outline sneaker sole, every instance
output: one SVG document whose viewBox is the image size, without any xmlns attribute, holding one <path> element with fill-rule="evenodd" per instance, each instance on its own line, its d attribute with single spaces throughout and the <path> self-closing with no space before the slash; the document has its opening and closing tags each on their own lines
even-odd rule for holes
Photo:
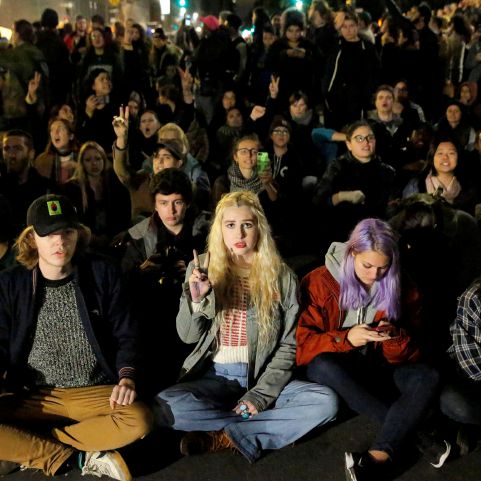
<svg viewBox="0 0 481 481">
<path fill-rule="evenodd" d="M 438 462 L 439 463 L 430 463 L 433 467 L 437 469 L 441 468 L 449 456 L 449 455 L 451 451 L 451 447 L 450 443 L 445 440 L 444 441 L 444 442 L 446 446 L 446 450 L 441 456 Z"/>
<path fill-rule="evenodd" d="M 345 452 L 345 467 L 346 481 L 357 481 L 357 479 L 356 475 L 354 471 L 354 464 L 355 466 L 354 460 L 352 456 L 352 453 L 348 452 Z"/>
<path fill-rule="evenodd" d="M 110 453 L 112 457 L 118 472 L 122 475 L 123 474 L 125 474 L 125 476 L 121 476 L 117 478 L 120 481 L 132 481 L 132 477 L 128 467 L 123 458 L 117 451 L 114 451 Z"/>
</svg>

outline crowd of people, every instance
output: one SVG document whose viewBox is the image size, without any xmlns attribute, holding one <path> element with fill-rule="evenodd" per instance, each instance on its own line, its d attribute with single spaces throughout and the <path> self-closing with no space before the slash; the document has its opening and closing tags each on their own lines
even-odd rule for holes
<svg viewBox="0 0 481 481">
<path fill-rule="evenodd" d="M 345 452 L 346 481 L 387 480 L 405 460 L 406 451 L 415 446 L 439 469 L 450 455 L 466 455 L 481 437 L 481 102 L 481 6 L 474 0 L 444 5 L 388 0 L 384 12 L 367 3 L 361 8 L 314 0 L 305 13 L 293 8 L 273 13 L 257 6 L 245 21 L 229 10 L 200 18 L 202 34 L 185 18 L 172 39 L 161 26 L 150 32 L 132 20 L 110 26 L 99 15 L 60 27 L 57 12 L 46 7 L 39 22 L 16 20 L 9 46 L 0 48 L 0 363 L 0 475 L 24 466 L 53 476 L 80 466 L 83 472 L 129 481 L 132 477 L 119 449 L 148 435 L 152 429 L 182 431 L 180 450 L 184 456 L 232 447 L 253 463 L 265 450 L 282 448 L 347 412 L 363 413 L 379 424 L 379 433 L 364 453 Z M 247 41 L 240 33 L 243 25 L 253 26 Z"/>
</svg>

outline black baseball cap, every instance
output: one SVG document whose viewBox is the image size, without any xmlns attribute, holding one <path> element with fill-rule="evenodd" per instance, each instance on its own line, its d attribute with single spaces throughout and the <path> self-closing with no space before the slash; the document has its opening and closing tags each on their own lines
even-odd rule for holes
<svg viewBox="0 0 481 481">
<path fill-rule="evenodd" d="M 49 194 L 38 198 L 29 206 L 27 213 L 27 225 L 32 226 L 37 234 L 42 237 L 46 236 L 58 230 L 69 228 L 78 228 L 80 225 L 75 207 L 66 196 Z"/>
</svg>

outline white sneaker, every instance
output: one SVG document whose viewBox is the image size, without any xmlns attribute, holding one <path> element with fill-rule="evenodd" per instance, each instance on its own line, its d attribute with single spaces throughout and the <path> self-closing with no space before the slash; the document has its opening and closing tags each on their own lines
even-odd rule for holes
<svg viewBox="0 0 481 481">
<path fill-rule="evenodd" d="M 82 469 L 82 475 L 93 475 L 99 477 L 105 475 L 113 479 L 120 481 L 132 481 L 132 477 L 126 464 L 121 455 L 117 451 L 111 450 L 113 451 L 94 451 L 85 453 L 85 463 Z"/>
</svg>

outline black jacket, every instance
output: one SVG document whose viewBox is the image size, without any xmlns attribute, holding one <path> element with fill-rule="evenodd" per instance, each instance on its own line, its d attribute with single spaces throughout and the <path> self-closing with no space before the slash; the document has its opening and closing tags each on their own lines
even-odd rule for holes
<svg viewBox="0 0 481 481">
<path fill-rule="evenodd" d="M 91 255 L 86 255 L 75 260 L 74 279 L 76 298 L 79 312 L 87 337 L 104 372 L 114 384 L 122 377 L 135 377 L 136 357 L 136 326 L 130 316 L 128 298 L 122 287 L 118 268 L 104 257 Z M 20 265 L 0 273 L 0 378 L 6 373 L 6 381 L 11 389 L 28 387 L 31 382 L 27 365 L 30 351 L 33 343 L 38 313 L 42 296 L 42 278 L 38 266 L 31 271 Z"/>
</svg>

